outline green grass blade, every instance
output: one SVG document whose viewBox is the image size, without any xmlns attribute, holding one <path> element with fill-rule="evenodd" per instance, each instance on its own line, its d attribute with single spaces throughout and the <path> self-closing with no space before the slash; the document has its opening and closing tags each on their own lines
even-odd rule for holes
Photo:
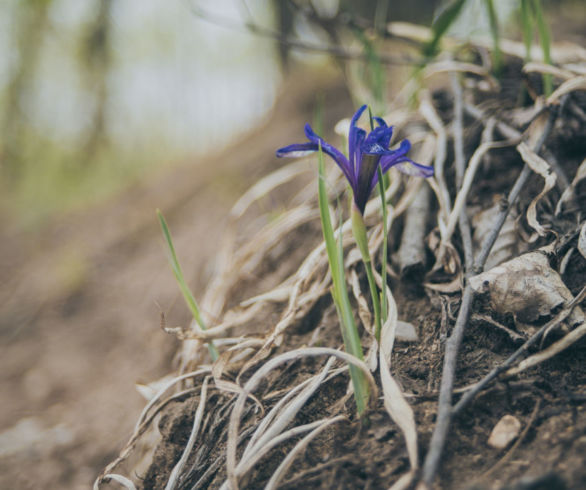
<svg viewBox="0 0 586 490">
<path fill-rule="evenodd" d="M 169 259 L 172 270 L 188 307 L 197 323 L 204 330 L 208 329 L 201 315 L 195 299 L 191 291 L 186 282 L 179 263 L 168 226 L 164 217 L 158 208 L 156 211 L 169 252 Z M 209 342 L 208 349 L 212 360 L 214 361 L 218 358 L 219 353 L 213 342 Z"/>
<path fill-rule="evenodd" d="M 524 46 L 525 46 L 525 62 L 529 62 L 531 59 L 531 48 L 533 36 L 533 22 L 530 3 L 531 0 L 521 0 L 521 23 Z"/>
<path fill-rule="evenodd" d="M 320 214 L 322 229 L 329 261 L 334 287 L 340 282 L 340 276 L 338 260 L 338 256 L 329 209 L 325 179 L 325 173 L 323 157 L 323 153 L 320 146 L 318 154 L 319 158 L 319 170 L 318 195 Z"/>
<path fill-rule="evenodd" d="M 374 107 L 377 114 L 383 114 L 385 110 L 384 104 L 385 80 L 385 72 L 379 56 L 373 43 L 365 34 L 362 30 L 356 29 L 354 32 L 356 36 L 362 44 L 366 57 L 368 65 L 369 83 L 373 98 Z"/>
<path fill-rule="evenodd" d="M 548 64 L 552 64 L 550 51 L 551 45 L 551 36 L 548 24 L 544 18 L 540 0 L 533 0 L 533 8 L 540 42 L 543 54 L 544 62 Z M 553 92 L 553 85 L 552 76 L 549 74 L 543 74 L 544 93 L 547 97 Z"/>
<path fill-rule="evenodd" d="M 466 0 L 454 0 L 443 9 L 434 22 L 432 26 L 432 37 L 423 47 L 423 55 L 427 58 L 434 57 L 437 53 L 442 38 L 460 14 L 462 8 L 466 2 Z"/>
<path fill-rule="evenodd" d="M 491 33 L 493 40 L 493 58 L 494 72 L 498 75 L 500 75 L 502 68 L 502 54 L 500 48 L 500 37 L 498 19 L 494 6 L 493 0 L 485 0 L 485 4 L 489 18 L 490 27 Z"/>
<path fill-rule="evenodd" d="M 387 280 L 387 266 L 388 244 L 387 216 L 388 214 L 386 198 L 386 188 L 384 180 L 384 176 L 380 167 L 380 165 L 377 170 L 378 174 L 378 178 L 379 192 L 381 197 L 381 201 L 383 221 L 383 238 L 382 249 L 381 272 L 382 285 L 381 296 L 381 317 L 383 323 L 387 320 L 387 298 L 386 294 Z M 380 331 L 379 333 L 379 339 L 380 337 Z"/>
</svg>

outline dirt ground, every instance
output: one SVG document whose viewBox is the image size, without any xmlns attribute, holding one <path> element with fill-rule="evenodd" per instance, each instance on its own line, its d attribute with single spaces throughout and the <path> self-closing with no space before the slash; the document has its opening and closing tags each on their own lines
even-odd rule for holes
<svg viewBox="0 0 586 490">
<path fill-rule="evenodd" d="M 170 325 L 186 325 L 189 319 L 168 266 L 153 209 L 160 207 L 169 221 L 179 256 L 197 294 L 203 292 L 209 279 L 209 265 L 221 242 L 227 211 L 241 194 L 276 164 L 274 149 L 289 142 L 312 115 L 317 86 L 324 87 L 327 126 L 348 115 L 352 108 L 343 87 L 305 78 L 303 85 L 294 79 L 267 124 L 227 150 L 154 177 L 108 204 L 52 223 L 39 234 L 29 235 L 3 227 L 0 251 L 2 315 L 0 321 L 2 371 L 0 375 L 0 489 L 87 488 L 106 464 L 114 459 L 128 438 L 145 402 L 135 390 L 135 382 L 147 382 L 169 373 L 180 342 L 160 331 L 160 304 Z M 493 384 L 455 421 L 439 476 L 441 488 L 579 489 L 586 487 L 584 460 L 586 444 L 584 341 L 507 383 Z M 296 417 L 299 423 L 338 413 L 348 418 L 334 430 L 327 430 L 308 447 L 284 482 L 284 488 L 388 488 L 409 466 L 402 434 L 390 421 L 379 398 L 369 416 L 369 425 L 357 421 L 352 397 L 344 397 L 349 379 L 340 376 L 319 390 Z M 423 457 L 434 427 L 444 342 L 458 312 L 460 294 L 430 294 L 411 276 L 391 280 L 401 319 L 416 326 L 419 342 L 397 344 L 393 352 L 393 368 L 414 409 Z M 151 466 L 137 475 L 144 488 L 162 488 L 189 437 L 198 396 L 186 396 L 169 405 L 157 423 L 162 436 Z M 320 240 L 319 224 L 315 220 L 300 227 L 232 294 L 228 308 L 288 276 Z M 475 381 L 519 346 L 515 339 L 477 318 L 466 332 L 458 370 L 458 387 Z M 208 419 L 217 421 L 190 460 L 192 471 L 179 487 L 217 488 L 226 477 L 222 438 L 231 397 L 216 392 L 211 398 Z M 338 348 L 342 341 L 330 296 L 326 295 L 287 332 L 275 352 L 318 343 Z M 323 358 L 291 362 L 275 373 L 256 393 L 268 410 L 278 401 L 273 394 L 284 391 L 323 368 Z M 471 204 L 486 208 L 494 193 L 502 192 L 520 170 L 520 161 L 509 166 L 505 150 L 483 179 Z M 526 430 L 511 455 L 487 446 L 486 440 L 498 420 L 505 414 L 515 415 Z M 583 131 L 577 144 L 568 144 L 560 127 L 552 137 L 563 169 L 572 176 L 585 153 Z M 286 444 L 246 477 L 243 488 L 262 488 L 290 446 Z M 584 284 L 586 261 L 575 253 L 563 279 L 575 295 Z M 280 316 L 277 307 L 263 310 L 248 327 L 260 329 Z M 514 328 L 513 318 L 496 315 L 481 299 L 473 304 L 476 310 Z M 537 176 L 527 187 L 520 207 L 526 207 L 539 183 Z M 256 414 L 251 408 L 244 415 L 244 426 L 254 426 Z"/>
<path fill-rule="evenodd" d="M 586 372 L 583 363 L 585 345 L 583 340 L 556 357 L 510 379 L 493 384 L 457 417 L 449 436 L 438 479 L 440 489 L 577 489 L 586 488 L 584 395 L 586 388 Z M 308 488 L 323 489 L 388 488 L 410 468 L 402 432 L 391 422 L 379 397 L 365 422 L 357 420 L 353 399 L 346 396 L 348 376 L 324 384 L 295 417 L 295 426 L 340 414 L 347 420 L 324 432 L 299 455 L 279 488 Z M 414 410 L 419 438 L 420 458 L 424 457 L 436 422 L 437 402 L 446 337 L 452 329 L 462 300 L 458 291 L 433 291 L 421 285 L 422 275 L 410 273 L 390 280 L 400 319 L 416 326 L 419 342 L 396 344 L 392 360 L 393 369 Z M 474 383 L 512 354 L 536 327 L 551 319 L 551 313 L 532 319 L 533 326 L 523 326 L 521 315 L 501 314 L 481 295 L 473 304 L 474 314 L 466 331 L 457 369 L 457 388 Z M 205 422 L 177 488 L 219 488 L 226 479 L 228 419 L 235 398 L 217 389 L 207 400 Z M 163 488 L 187 443 L 200 399 L 201 380 L 195 380 L 191 392 L 168 404 L 154 424 L 163 439 L 157 445 L 152 464 L 137 476 L 143 489 Z M 310 251 L 320 240 L 319 224 L 313 220 L 290 233 L 282 244 L 270 252 L 250 277 L 229 291 L 227 309 L 276 285 L 299 267 L 306 255 L 298 250 Z M 326 294 L 287 328 L 282 343 L 275 345 L 270 357 L 306 346 L 338 347 L 343 343 L 330 295 Z M 521 163 L 514 150 L 507 149 L 493 153 L 490 164 L 480 177 L 469 200 L 472 218 L 481 209 L 489 209 L 505 193 L 520 171 Z M 313 358 L 293 361 L 268 374 L 255 393 L 268 413 L 283 395 L 325 367 L 325 359 Z M 548 145 L 567 176 L 573 176 L 585 153 L 584 126 L 571 115 L 556 124 Z M 263 488 L 294 443 L 283 442 L 238 481 L 243 489 Z M 557 246 L 547 260 L 556 269 L 577 238 L 572 218 L 555 220 L 546 210 L 558 235 Z M 522 427 L 516 443 L 500 449 L 488 445 L 489 436 L 499 420 L 506 415 L 515 417 Z M 284 311 L 277 306 L 267 306 L 237 330 L 238 334 L 251 334 L 271 330 Z M 573 253 L 561 278 L 575 296 L 585 284 L 586 259 Z M 244 384 L 263 363 L 226 368 L 223 377 Z M 264 417 L 249 404 L 242 417 L 241 428 L 244 442 Z M 525 209 L 540 188 L 540 177 L 532 176 L 521 195 L 518 209 Z M 518 77 L 503 85 L 502 105 L 512 107 L 519 83 Z M 523 252 L 516 247 L 535 249 L 552 241 L 545 238 L 529 246 L 518 237 L 508 253 L 511 259 Z M 470 118 L 466 120 L 468 150 L 473 149 L 480 134 Z M 438 107 L 445 107 L 445 123 L 451 118 L 447 94 L 439 92 L 434 100 Z M 577 213 L 584 208 L 584 185 L 579 192 Z M 543 343 L 543 347 L 560 338 L 561 331 Z M 390 251 L 397 251 L 398 239 L 391 238 Z M 288 198 L 278 196 L 277 205 Z M 362 270 L 362 288 L 367 286 Z M 494 99 L 486 105 L 494 107 Z"/>
<path fill-rule="evenodd" d="M 160 305 L 170 324 L 187 325 L 189 316 L 171 272 L 154 208 L 161 208 L 169 222 L 182 265 L 197 296 L 209 279 L 208 267 L 221 239 L 226 213 L 244 191 L 276 164 L 274 149 L 298 132 L 312 110 L 316 86 L 325 89 L 327 100 L 348 99 L 343 88 L 309 74 L 303 74 L 304 85 L 293 80 L 282 88 L 286 95 L 260 128 L 250 132 L 220 153 L 183 164 L 170 171 L 163 170 L 104 205 L 54 220 L 42 230 L 24 234 L 7 223 L 0 231 L 0 303 L 3 309 L 0 318 L 0 489 L 87 489 L 105 465 L 113 459 L 126 441 L 145 402 L 134 387 L 136 382 L 150 382 L 168 373 L 179 342 L 160 329 Z M 331 104 L 325 115 L 330 124 L 348 112 L 343 104 Z"/>
</svg>

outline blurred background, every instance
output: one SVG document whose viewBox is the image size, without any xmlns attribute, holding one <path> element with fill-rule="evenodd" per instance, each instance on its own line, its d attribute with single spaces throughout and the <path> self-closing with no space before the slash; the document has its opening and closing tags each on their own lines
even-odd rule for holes
<svg viewBox="0 0 586 490">
<path fill-rule="evenodd" d="M 387 101 L 410 75 L 418 52 L 407 44 L 396 46 L 381 36 L 386 21 L 407 21 L 429 26 L 443 3 L 438 0 L 170 0 L 1 0 L 0 9 L 0 488 L 86 488 L 123 446 L 145 402 L 135 389 L 136 381 L 149 382 L 170 372 L 178 342 L 160 331 L 160 313 L 166 313 L 168 325 L 188 325 L 189 318 L 168 265 L 154 210 L 159 206 L 168 218 L 180 261 L 197 298 L 209 282 L 209 267 L 221 239 L 225 216 L 238 197 L 261 176 L 280 165 L 274 156 L 275 148 L 302 140 L 303 123 L 312 120 L 318 94 L 322 94 L 325 128 L 352 113 L 357 104 Z M 565 37 L 581 39 L 586 15 L 583 0 L 545 1 L 555 35 L 561 25 Z M 481 0 L 470 1 L 453 31 L 462 36 L 487 34 L 488 20 Z M 518 1 L 495 0 L 502 27 L 518 13 Z M 382 72 L 372 71 L 372 51 L 377 48 L 390 62 Z M 520 40 L 520 34 L 510 27 L 507 34 Z"/>
<path fill-rule="evenodd" d="M 277 42 L 277 37 L 295 39 L 312 46 L 330 45 L 340 40 L 335 25 L 364 21 L 407 20 L 430 24 L 437 2 L 432 0 L 403 2 L 318 0 L 293 2 L 281 0 L 221 0 L 210 2 L 191 0 L 133 2 L 120 0 L 3 0 L 0 4 L 0 140 L 1 202 L 3 213 L 16 217 L 21 224 L 33 226 L 58 213 L 105 199 L 147 173 L 226 146 L 245 131 L 256 125 L 270 111 L 291 57 L 313 63 L 325 62 L 326 58 L 306 50 L 291 52 L 291 45 Z"/>
</svg>

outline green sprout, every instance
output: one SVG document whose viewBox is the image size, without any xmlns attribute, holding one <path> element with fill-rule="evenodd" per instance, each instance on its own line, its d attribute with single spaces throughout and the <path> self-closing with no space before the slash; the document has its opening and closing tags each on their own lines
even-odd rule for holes
<svg viewBox="0 0 586 490">
<path fill-rule="evenodd" d="M 167 223 L 160 210 L 158 208 L 156 211 L 169 252 L 169 261 L 173 272 L 186 303 L 198 325 L 204 330 L 207 329 L 195 299 L 189 287 L 186 282 L 176 254 L 171 235 Z M 213 362 L 219 357 L 219 353 L 212 340 L 207 346 Z"/>
</svg>

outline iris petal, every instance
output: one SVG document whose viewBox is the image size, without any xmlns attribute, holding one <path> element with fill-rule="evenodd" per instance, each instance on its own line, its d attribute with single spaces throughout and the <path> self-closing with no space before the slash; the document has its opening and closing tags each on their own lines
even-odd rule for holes
<svg viewBox="0 0 586 490">
<path fill-rule="evenodd" d="M 368 135 L 362 146 L 362 150 L 364 153 L 375 154 L 382 154 L 388 150 L 388 146 L 393 132 L 393 127 L 378 127 L 371 131 Z"/>
<path fill-rule="evenodd" d="M 398 170 L 403 173 L 412 176 L 428 178 L 434 175 L 434 170 L 432 166 L 426 166 L 415 162 L 405 157 L 400 157 L 393 166 Z"/>
<path fill-rule="evenodd" d="M 374 116 L 373 119 L 377 122 L 380 127 L 387 127 L 387 125 L 383 118 Z"/>
<path fill-rule="evenodd" d="M 400 163 L 401 159 L 407 154 L 411 147 L 409 140 L 403 140 L 399 146 L 399 148 L 395 150 L 387 150 L 381 158 L 381 169 L 384 174 L 388 169 L 397 164 Z"/>
<path fill-rule="evenodd" d="M 307 137 L 311 142 L 311 143 L 316 145 L 316 151 L 318 145 L 321 143 L 322 151 L 330 156 L 338 165 L 352 186 L 355 179 L 353 174 L 351 165 L 350 163 L 343 153 L 333 146 L 329 144 L 315 133 L 309 124 L 305 124 L 305 133 Z"/>
<path fill-rule="evenodd" d="M 285 147 L 281 148 L 276 151 L 276 157 L 300 157 L 305 156 L 318 150 L 318 145 L 310 142 L 311 143 L 292 144 Z"/>
<path fill-rule="evenodd" d="M 362 156 L 362 149 L 363 143 L 366 137 L 366 131 L 361 129 L 357 128 L 355 134 L 355 143 L 353 151 L 351 150 L 350 156 L 351 166 L 353 172 L 354 178 L 354 182 L 357 182 L 358 177 L 360 172 Z"/>
<path fill-rule="evenodd" d="M 366 204 L 373 188 L 373 176 L 377 174 L 377 169 L 380 160 L 380 156 L 375 154 L 363 154 L 362 158 L 360 171 L 358 175 L 357 186 L 353 188 L 354 194 L 354 199 L 357 206 L 361 213 L 363 214 Z"/>
<path fill-rule="evenodd" d="M 328 154 L 338 165 L 352 187 L 355 203 L 362 214 L 369 197 L 378 181 L 378 175 L 377 171 L 379 164 L 383 173 L 394 167 L 405 174 L 423 177 L 429 177 L 433 175 L 433 168 L 413 162 L 405 156 L 411 148 L 410 142 L 404 139 L 395 150 L 388 149 L 393 133 L 393 127 L 387 125 L 383 118 L 377 117 L 372 118 L 378 125 L 369 133 L 355 125 L 367 107 L 365 104 L 357 110 L 351 120 L 348 138 L 349 150 L 349 158 L 333 146 L 326 142 L 314 132 L 309 124 L 305 124 L 305 133 L 309 142 L 290 145 L 279 149 L 276 153 L 278 157 L 300 157 L 319 150 L 320 145 L 324 153 Z"/>
<path fill-rule="evenodd" d="M 349 155 L 353 171 L 356 172 L 356 170 L 359 166 L 359 158 L 361 145 L 361 141 L 366 137 L 366 132 L 356 126 L 357 122 L 367 106 L 364 105 L 358 109 L 351 119 L 348 141 L 349 147 Z"/>
</svg>

